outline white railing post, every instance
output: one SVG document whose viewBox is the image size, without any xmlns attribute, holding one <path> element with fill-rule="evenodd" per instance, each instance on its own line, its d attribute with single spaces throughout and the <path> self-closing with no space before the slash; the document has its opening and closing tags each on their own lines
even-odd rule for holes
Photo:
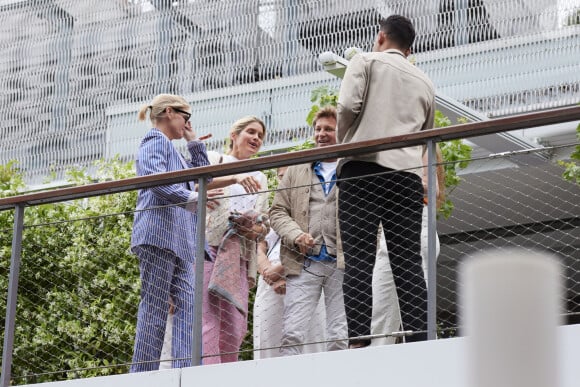
<svg viewBox="0 0 580 387">
<path fill-rule="evenodd" d="M 192 355 L 192 364 L 195 366 L 202 364 L 202 316 L 203 310 L 202 306 L 203 294 L 203 278 L 204 268 L 205 246 L 205 230 L 206 214 L 207 192 L 207 177 L 200 177 L 198 181 L 198 198 L 197 215 L 196 238 L 195 265 L 195 279 L 194 312 L 194 317 Z"/>
<path fill-rule="evenodd" d="M 433 340 L 437 338 L 436 313 L 436 287 L 437 285 L 436 276 L 436 204 L 437 197 L 436 154 L 435 141 L 431 139 L 427 141 L 428 165 L 428 184 L 427 188 L 428 192 L 428 243 L 427 292 L 427 334 L 428 340 Z"/>
</svg>

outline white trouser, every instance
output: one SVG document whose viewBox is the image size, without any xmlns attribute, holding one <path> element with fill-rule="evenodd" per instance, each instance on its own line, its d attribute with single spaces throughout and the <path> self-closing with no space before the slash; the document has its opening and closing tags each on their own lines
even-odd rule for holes
<svg viewBox="0 0 580 387">
<path fill-rule="evenodd" d="M 278 294 L 259 276 L 257 290 L 254 304 L 253 325 L 254 355 L 254 359 L 261 359 L 281 356 L 280 348 L 282 341 L 284 301 L 285 296 Z M 305 342 L 316 342 L 325 337 L 325 315 L 324 304 L 320 296 L 316 309 L 311 319 L 309 328 L 306 333 Z M 318 343 L 303 346 L 303 352 L 308 353 L 323 352 L 326 348 L 325 343 Z"/>
<path fill-rule="evenodd" d="M 373 301 L 371 329 L 371 335 L 389 333 L 400 330 L 401 322 L 398 298 L 391 269 L 387 248 L 382 227 L 379 226 L 377 255 L 373 275 L 372 287 L 373 295 Z M 427 282 L 428 250 L 428 223 L 427 206 L 424 206 L 422 215 L 421 248 L 422 265 L 425 278 Z M 375 346 L 377 345 L 394 344 L 396 340 L 392 337 L 380 338 L 373 339 L 371 345 Z M 440 242 L 436 233 L 436 249 L 435 256 L 438 257 L 440 250 Z"/>
<path fill-rule="evenodd" d="M 173 314 L 169 313 L 167 318 L 166 327 L 163 345 L 160 359 L 163 360 L 172 359 L 171 351 L 172 345 L 173 316 Z M 172 369 L 172 361 L 162 361 L 159 366 L 159 370 Z"/>
<path fill-rule="evenodd" d="M 315 340 L 320 341 L 328 340 L 326 347 L 328 351 L 346 349 L 348 333 L 344 304 L 344 299 L 342 287 L 344 274 L 344 270 L 336 269 L 336 262 L 320 262 L 307 260 L 305 267 L 300 274 L 287 277 L 286 294 L 284 301 L 284 313 L 282 345 L 281 354 L 285 356 L 303 353 L 303 348 L 302 344 L 306 342 L 306 335 L 311 321 L 322 292 L 324 293 L 324 302 L 326 314 L 326 338 L 322 336 Z"/>
</svg>

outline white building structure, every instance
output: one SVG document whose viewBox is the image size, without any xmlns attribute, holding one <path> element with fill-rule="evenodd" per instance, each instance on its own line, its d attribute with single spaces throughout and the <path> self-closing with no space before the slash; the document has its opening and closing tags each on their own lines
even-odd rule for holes
<svg viewBox="0 0 580 387">
<path fill-rule="evenodd" d="M 348 46 L 371 50 L 378 19 L 397 12 L 411 18 L 418 32 L 415 48 L 416 63 L 436 83 L 438 108 L 456 122 L 458 117 L 480 120 L 573 105 L 580 102 L 580 0 L 51 0 L 0 0 L 0 83 L 0 101 L 5 117 L 0 123 L 0 165 L 17 159 L 31 188 L 42 187 L 47 176 L 54 174 L 57 184 L 64 181 L 64 170 L 73 166 L 90 167 L 95 160 L 117 156 L 131 161 L 149 124 L 137 122 L 137 110 L 159 93 L 182 94 L 193 106 L 192 122 L 199 134 L 212 133 L 209 149 L 222 150 L 231 123 L 243 115 L 253 114 L 264 119 L 269 130 L 263 149 L 274 152 L 302 142 L 311 134 L 305 119 L 311 105 L 310 92 L 318 86 L 340 87 L 340 79 L 325 71 L 317 57 L 326 50 L 341 54 Z M 578 140 L 576 134 L 577 121 L 553 126 L 528 129 L 470 139 L 475 160 L 462 173 L 463 182 L 450 196 L 456 206 L 452 217 L 438 223 L 442 246 L 438 266 L 438 309 L 442 326 L 456 326 L 456 266 L 463 255 L 492 246 L 520 246 L 545 248 L 562 255 L 567 272 L 567 322 L 578 323 L 580 299 L 580 204 L 577 185 L 564 181 L 556 161 L 568 158 Z M 223 370 L 212 367 L 161 372 L 148 377 L 132 375 L 62 383 L 70 386 L 127 385 L 222 385 L 235 383 L 241 374 L 254 381 L 257 374 L 266 371 L 281 375 L 292 367 L 330 376 L 326 380 L 306 379 L 308 372 L 297 372 L 300 379 L 281 377 L 275 383 L 279 386 L 301 383 L 344 385 L 382 384 L 381 373 L 386 372 L 403 386 L 423 386 L 437 380 L 439 385 L 462 386 L 463 339 L 327 354 L 226 365 Z M 571 362 L 578 357 L 578 327 L 562 327 L 563 387 L 576 386 L 579 375 Z M 342 364 L 360 368 L 356 378 L 333 372 Z M 500 158 L 500 153 L 535 149 L 546 147 L 547 151 Z M 420 361 L 422 373 L 413 373 L 410 363 Z M 392 371 L 382 365 L 393 364 Z"/>
</svg>

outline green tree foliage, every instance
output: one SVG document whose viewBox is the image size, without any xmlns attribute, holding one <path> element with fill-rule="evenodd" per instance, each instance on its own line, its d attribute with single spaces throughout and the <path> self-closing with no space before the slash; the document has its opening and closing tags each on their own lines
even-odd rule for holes
<svg viewBox="0 0 580 387">
<path fill-rule="evenodd" d="M 0 197 L 6 197 L 15 195 L 25 186 L 22 175 L 17 165 L 17 161 L 10 161 L 5 165 L 0 165 Z"/>
<path fill-rule="evenodd" d="M 135 191 L 89 198 L 77 201 L 28 207 L 25 211 L 22 258 L 20 275 L 12 374 L 14 378 L 13 385 L 127 372 L 126 367 L 106 367 L 110 365 L 127 363 L 131 360 L 140 287 L 137 261 L 129 251 L 129 247 L 136 196 Z M 134 175 L 133 163 L 123 163 L 116 159 L 109 162 L 101 161 L 96 164 L 97 171 L 95 177 L 80 169 L 68 171 L 69 181 L 74 184 L 123 179 Z M 12 183 L 7 183 L 2 175 L 3 193 L 15 194 L 22 181 L 22 175 L 12 169 Z M 7 273 L 9 268 L 11 240 L 4 240 L 0 260 L 2 272 Z M 0 313 L 5 316 L 7 275 L 1 275 L 0 282 L 2 292 Z M 0 230 L 11 230 L 13 216 L 6 216 L 7 210 L 0 213 Z M 8 164 L 0 169 L 14 168 L 14 164 Z M 2 239 L 11 233 L 3 232 Z M 42 374 L 31 378 L 27 375 Z"/>
<path fill-rule="evenodd" d="M 454 207 L 453 203 L 449 198 L 449 194 L 460 184 L 461 178 L 457 175 L 458 170 L 466 168 L 470 162 L 471 156 L 472 148 L 460 139 L 439 143 L 444 162 L 445 178 L 446 199 L 439 210 L 439 214 L 447 218 L 451 215 Z M 452 125 L 451 120 L 438 110 L 435 113 L 435 127 L 440 128 Z M 460 119 L 458 123 L 466 123 L 466 119 Z"/>
<path fill-rule="evenodd" d="M 312 104 L 311 109 L 308 114 L 306 120 L 309 126 L 312 126 L 314 117 L 318 111 L 322 108 L 326 106 L 332 106 L 336 107 L 338 100 L 338 91 L 334 88 L 327 86 L 321 86 L 311 91 L 311 100 Z"/>
<path fill-rule="evenodd" d="M 446 194 L 451 193 L 461 181 L 461 179 L 456 172 L 467 167 L 471 158 L 472 148 L 461 140 L 451 140 L 453 141 L 440 142 L 440 146 L 445 163 L 444 165 L 446 176 L 445 180 Z M 322 108 L 326 106 L 337 106 L 338 96 L 338 90 L 327 86 L 322 86 L 313 90 L 311 94 L 311 101 L 313 104 L 306 119 L 307 123 L 312 126 L 314 115 Z M 435 112 L 435 127 L 439 128 L 452 125 L 451 120 L 439 111 Z M 445 202 L 438 212 L 446 218 L 451 215 L 453 208 L 453 204 L 451 200 L 447 198 Z M 313 148 L 315 145 L 313 139 L 310 138 L 303 143 L 291 148 L 291 150 L 300 150 Z M 465 123 L 466 119 L 462 119 L 457 123 Z"/>
<path fill-rule="evenodd" d="M 6 293 L 11 252 L 12 227 L 14 220 L 14 211 L 0 211 L 0 303 L 1 322 L 3 328 L 6 306 Z M 25 186 L 23 180 L 22 175 L 18 169 L 16 161 L 11 161 L 4 165 L 0 165 L 0 198 L 2 198 L 16 195 Z"/>
<path fill-rule="evenodd" d="M 565 168 L 565 169 L 562 175 L 565 180 L 573 182 L 576 182 L 576 184 L 580 184 L 580 164 L 579 166 L 580 158 L 580 144 L 578 146 L 577 144 L 574 151 L 570 157 L 571 161 L 559 161 L 558 163 Z M 576 130 L 577 134 L 577 138 L 580 143 L 580 123 Z"/>
</svg>

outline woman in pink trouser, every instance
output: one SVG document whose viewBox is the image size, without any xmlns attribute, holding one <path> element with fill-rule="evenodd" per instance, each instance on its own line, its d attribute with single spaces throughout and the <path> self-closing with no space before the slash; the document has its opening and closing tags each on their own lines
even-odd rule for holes
<svg viewBox="0 0 580 387">
<path fill-rule="evenodd" d="M 257 269 L 256 254 L 256 244 L 254 240 L 242 240 L 244 258 L 240 258 L 240 288 L 235 290 L 244 307 L 238 308 L 224 298 L 208 291 L 211 276 L 214 269 L 216 252 L 228 227 L 228 216 L 235 211 L 242 213 L 252 210 L 262 214 L 267 213 L 268 203 L 267 193 L 255 193 L 267 190 L 267 177 L 259 171 L 250 173 L 215 179 L 208 187 L 225 187 L 225 198 L 220 200 L 218 206 L 208 211 L 206 234 L 207 241 L 211 248 L 210 256 L 211 260 L 204 261 L 203 322 L 202 334 L 203 364 L 213 364 L 237 361 L 239 350 L 247 330 L 247 316 L 249 288 L 255 286 Z M 209 151 L 208 156 L 212 164 L 232 162 L 249 159 L 259 151 L 265 135 L 265 126 L 262 121 L 255 117 L 249 116 L 235 122 L 230 131 L 230 149 L 227 155 L 218 155 Z"/>
<path fill-rule="evenodd" d="M 232 362 L 238 361 L 238 350 L 247 331 L 247 316 L 240 312 L 234 305 L 223 299 L 206 291 L 203 292 L 203 316 L 202 341 L 204 357 L 203 364 L 214 364 Z M 241 276 L 242 292 L 245 296 L 247 304 L 249 291 L 247 276 L 247 269 L 240 270 Z M 204 289 L 207 290 L 211 273 L 213 269 L 213 262 L 206 261 L 204 267 Z M 246 267 L 245 263 L 240 266 Z"/>
</svg>

